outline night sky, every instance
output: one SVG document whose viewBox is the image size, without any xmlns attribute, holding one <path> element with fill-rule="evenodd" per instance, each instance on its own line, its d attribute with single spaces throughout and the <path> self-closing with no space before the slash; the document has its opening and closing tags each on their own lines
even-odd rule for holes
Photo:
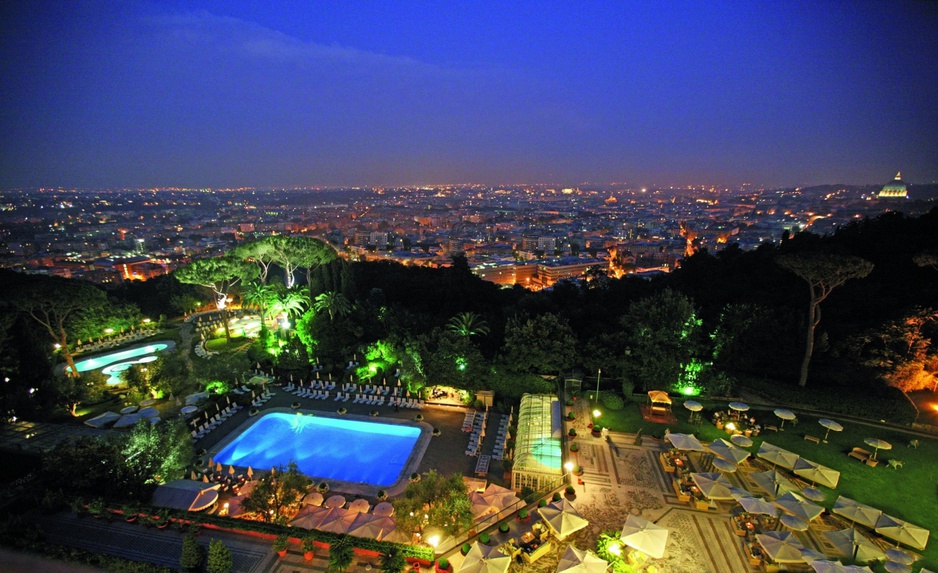
<svg viewBox="0 0 938 573">
<path fill-rule="evenodd" d="M 0 187 L 237 186 L 322 186 L 468 183 L 628 183 L 632 185 L 886 183 L 899 169 L 911 183 L 938 181 L 938 2 L 850 1 L 630 2 L 391 2 L 311 1 L 241 2 L 5 0 L 0 9 Z"/>
</svg>

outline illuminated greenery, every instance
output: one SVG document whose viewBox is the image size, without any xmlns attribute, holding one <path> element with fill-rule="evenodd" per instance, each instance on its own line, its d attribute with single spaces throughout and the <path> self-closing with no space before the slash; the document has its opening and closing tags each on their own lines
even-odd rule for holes
<svg viewBox="0 0 938 573">
<path fill-rule="evenodd" d="M 608 562 L 611 568 L 614 573 L 635 573 L 635 569 L 630 566 L 622 557 L 630 549 L 621 541 L 619 532 L 602 532 L 597 542 L 597 555 Z"/>
<path fill-rule="evenodd" d="M 233 566 L 233 559 L 230 551 L 223 541 L 217 539 L 210 541 L 209 545 L 206 570 L 207 573 L 229 573 Z"/>
<path fill-rule="evenodd" d="M 129 485 L 138 487 L 153 486 L 183 478 L 194 459 L 194 451 L 185 422 L 179 419 L 154 425 L 143 419 L 134 426 L 121 450 L 124 469 Z"/>
<path fill-rule="evenodd" d="M 242 504 L 243 509 L 247 512 L 255 513 L 265 521 L 286 524 L 286 511 L 297 507 L 309 488 L 310 481 L 300 473 L 295 462 L 291 462 L 287 467 L 279 466 L 266 476 L 262 478 Z"/>
<path fill-rule="evenodd" d="M 455 534 L 464 530 L 472 524 L 473 520 L 467 487 L 458 473 L 447 477 L 440 476 L 434 469 L 420 476 L 418 480 L 411 479 L 403 495 L 393 501 L 398 526 L 408 533 L 428 527 L 437 527 L 449 534 Z"/>
</svg>

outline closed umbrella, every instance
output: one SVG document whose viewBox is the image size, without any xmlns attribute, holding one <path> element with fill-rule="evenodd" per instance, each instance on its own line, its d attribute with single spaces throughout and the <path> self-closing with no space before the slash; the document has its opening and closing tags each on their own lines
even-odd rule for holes
<svg viewBox="0 0 938 573">
<path fill-rule="evenodd" d="M 248 466 L 247 471 L 248 472 L 246 472 L 249 479 L 253 479 L 254 472 L 251 466 Z"/>
<path fill-rule="evenodd" d="M 826 418 L 818 419 L 819 424 L 826 429 L 825 435 L 823 441 L 827 444 L 828 436 L 831 431 L 839 432 L 843 430 L 843 426 L 837 422 Z"/>
<path fill-rule="evenodd" d="M 621 532 L 620 538 L 625 544 L 654 558 L 663 558 L 669 534 L 668 529 L 635 515 L 629 514 Z"/>
<path fill-rule="evenodd" d="M 863 441 L 868 445 L 874 447 L 874 452 L 871 459 L 876 459 L 879 449 L 888 450 L 892 449 L 892 445 L 884 440 L 877 438 L 867 438 Z"/>
</svg>

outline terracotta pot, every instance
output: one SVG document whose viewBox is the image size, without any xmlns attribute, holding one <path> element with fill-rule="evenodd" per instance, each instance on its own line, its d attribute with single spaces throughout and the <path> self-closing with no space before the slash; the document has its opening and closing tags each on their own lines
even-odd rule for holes
<svg viewBox="0 0 938 573">
<path fill-rule="evenodd" d="M 287 549 L 282 549 L 284 550 L 277 551 L 277 553 L 281 558 L 285 557 L 287 553 Z"/>
<path fill-rule="evenodd" d="M 307 561 L 311 561 L 314 557 L 314 552 L 312 551 L 308 551 L 304 552 L 304 559 Z"/>
</svg>

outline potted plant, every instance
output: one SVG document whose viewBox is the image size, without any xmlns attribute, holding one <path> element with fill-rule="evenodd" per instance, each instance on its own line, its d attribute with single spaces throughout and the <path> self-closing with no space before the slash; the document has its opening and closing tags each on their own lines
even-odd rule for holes
<svg viewBox="0 0 938 573">
<path fill-rule="evenodd" d="M 490 537 L 488 533 L 487 532 L 483 532 L 479 537 L 479 542 L 485 545 L 487 545 L 490 541 Z"/>
<path fill-rule="evenodd" d="M 546 499 L 542 499 L 538 501 L 538 507 L 541 508 L 546 507 L 547 503 L 548 503 Z"/>
<path fill-rule="evenodd" d="M 577 436 L 577 432 L 575 428 L 570 428 L 569 432 L 568 430 L 568 435 L 571 437 L 575 437 Z"/>
<path fill-rule="evenodd" d="M 442 433 L 440 429 L 438 428 L 434 428 L 432 432 L 432 435 L 435 437 L 439 437 Z"/>
<path fill-rule="evenodd" d="M 567 485 L 565 489 L 565 495 L 569 498 L 575 498 L 576 496 L 575 488 L 571 485 Z"/>
<path fill-rule="evenodd" d="M 96 518 L 100 518 L 104 514 L 105 508 L 105 504 L 103 498 L 94 498 L 88 505 L 88 510 L 91 515 Z"/>
<path fill-rule="evenodd" d="M 461 547 L 460 552 L 461 550 L 462 555 L 467 555 L 471 548 L 470 544 L 466 543 L 464 543 Z"/>
<path fill-rule="evenodd" d="M 140 511 L 140 507 L 135 503 L 127 503 L 122 508 L 122 513 L 124 518 L 126 522 L 131 523 L 135 522 L 137 519 Z"/>
<path fill-rule="evenodd" d="M 562 497 L 560 493 L 555 491 L 552 497 L 552 501 L 556 502 L 561 500 Z"/>
<path fill-rule="evenodd" d="M 572 411 L 568 413 L 567 418 L 570 422 L 571 421 L 575 420 L 575 413 Z"/>
<path fill-rule="evenodd" d="M 424 420 L 424 416 L 421 414 L 416 414 L 414 417 L 414 421 L 421 422 Z"/>
<path fill-rule="evenodd" d="M 337 410 L 337 412 L 338 414 L 343 415 L 347 413 L 347 408 L 343 407 L 342 407 Z"/>
<path fill-rule="evenodd" d="M 502 533 L 508 533 L 508 532 L 510 528 L 508 523 L 506 522 L 502 522 L 499 526 L 499 531 Z"/>
<path fill-rule="evenodd" d="M 71 510 L 79 517 L 83 517 L 85 514 L 85 503 L 83 497 L 77 497 L 72 499 L 69 505 Z"/>
<path fill-rule="evenodd" d="M 275 539 L 272 546 L 273 549 L 281 558 L 286 556 L 288 544 L 289 543 L 287 534 L 279 534 Z"/>
<path fill-rule="evenodd" d="M 574 465 L 571 471 L 575 475 L 580 476 L 583 474 L 583 470 L 581 466 L 577 465 Z"/>
<path fill-rule="evenodd" d="M 388 498 L 388 494 L 385 490 L 381 489 L 382 490 L 378 490 L 376 497 L 377 497 L 378 501 L 386 501 Z"/>
<path fill-rule="evenodd" d="M 526 508 L 522 508 L 518 513 L 518 520 L 522 522 L 524 522 L 529 518 L 529 514 L 527 509 Z"/>
<path fill-rule="evenodd" d="M 415 483 L 420 481 L 421 477 L 419 473 L 415 472 L 411 474 L 409 479 L 411 483 Z"/>
<path fill-rule="evenodd" d="M 570 450 L 572 452 L 578 452 L 579 448 L 579 446 L 577 443 L 573 443 L 572 445 L 571 443 Z"/>
<path fill-rule="evenodd" d="M 156 525 L 158 529 L 164 529 L 170 525 L 170 521 L 168 513 L 166 509 L 162 509 L 157 512 L 155 520 Z"/>
<path fill-rule="evenodd" d="M 312 537 L 305 537 L 302 542 L 302 550 L 304 554 L 304 559 L 307 561 L 311 561 L 314 556 L 314 547 L 315 549 L 314 541 Z"/>
<path fill-rule="evenodd" d="M 323 481 L 319 483 L 317 487 L 317 491 L 321 494 L 325 495 L 329 490 L 329 485 L 324 481 Z"/>
<path fill-rule="evenodd" d="M 436 569 L 437 573 L 441 573 L 450 571 L 451 566 L 447 558 L 441 557 L 438 561 L 435 569 Z"/>
</svg>

